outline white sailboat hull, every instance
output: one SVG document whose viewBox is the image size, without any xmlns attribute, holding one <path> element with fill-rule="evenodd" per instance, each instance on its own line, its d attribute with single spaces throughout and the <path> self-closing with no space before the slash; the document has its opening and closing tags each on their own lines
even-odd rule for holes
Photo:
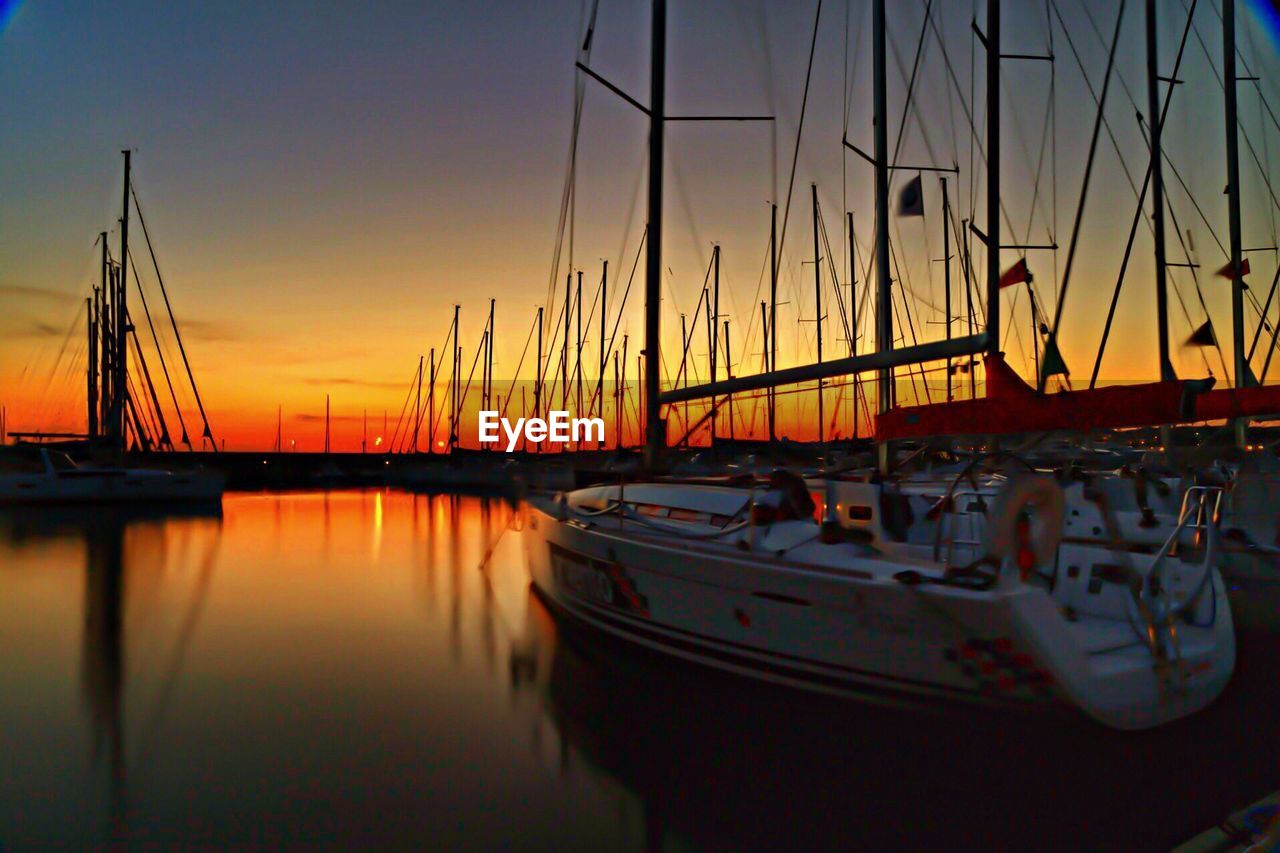
<svg viewBox="0 0 1280 853">
<path fill-rule="evenodd" d="M 1193 712 L 1212 702 L 1228 681 L 1234 664 L 1234 640 L 1222 582 L 1214 573 L 1212 593 L 1220 603 L 1211 627 L 1184 629 L 1180 670 L 1172 685 L 1127 623 L 1100 624 L 1101 620 L 1068 621 L 1045 590 L 1020 584 L 984 590 L 904 582 L 892 576 L 913 566 L 879 556 L 851 560 L 842 550 L 854 546 L 811 543 L 788 549 L 786 557 L 770 552 L 768 539 L 750 550 L 634 529 L 612 518 L 587 522 L 563 515 L 554 504 L 529 506 L 525 536 L 529 568 L 535 588 L 557 609 L 596 628 L 664 652 L 753 677 L 813 689 L 901 700 L 938 697 L 1031 708 L 1074 706 L 1108 726 L 1125 729 L 1149 728 Z"/>
</svg>

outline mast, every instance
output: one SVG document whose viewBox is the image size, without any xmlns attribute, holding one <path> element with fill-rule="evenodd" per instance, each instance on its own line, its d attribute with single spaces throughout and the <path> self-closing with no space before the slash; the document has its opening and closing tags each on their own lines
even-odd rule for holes
<svg viewBox="0 0 1280 853">
<path fill-rule="evenodd" d="M 762 372 L 766 373 L 769 372 L 769 352 L 768 348 L 769 334 L 769 323 L 767 309 L 767 302 L 762 300 L 760 305 L 761 309 L 762 355 Z M 753 408 L 751 435 L 754 436 L 755 418 L 759 408 Z M 766 402 L 771 399 L 770 392 L 766 390 Z"/>
<path fill-rule="evenodd" d="M 679 373 L 684 379 L 685 386 L 687 387 L 689 383 L 687 369 L 688 344 L 687 323 L 687 315 L 683 313 L 680 314 L 681 334 L 681 357 Z M 688 410 L 688 403 L 686 402 L 683 409 L 683 423 L 681 428 L 687 433 L 689 427 Z"/>
<path fill-rule="evenodd" d="M 621 387 L 619 375 L 619 360 L 617 350 L 613 354 L 613 362 L 615 389 L 613 394 L 615 405 L 615 449 L 621 449 L 622 445 L 622 412 L 620 403 L 621 395 Z"/>
<path fill-rule="evenodd" d="M 651 75 L 648 196 L 648 241 L 646 247 L 644 382 L 645 406 L 646 467 L 652 470 L 658 467 L 666 440 L 659 402 L 661 280 L 665 89 L 666 0 L 652 0 Z"/>
<path fill-rule="evenodd" d="M 875 195 L 877 291 L 876 312 L 877 353 L 884 353 L 893 348 L 891 288 L 889 249 L 887 107 L 886 38 L 885 0 L 875 0 L 873 8 L 873 52 Z M 878 371 L 878 412 L 884 413 L 893 406 L 893 372 L 891 368 L 883 368 Z M 887 457 L 886 449 L 882 454 L 882 463 Z"/>
<path fill-rule="evenodd" d="M 413 440 L 413 454 L 419 453 L 420 444 L 419 440 L 421 420 L 421 399 L 423 364 L 423 357 L 420 355 L 417 373 L 417 380 L 415 400 L 415 416 Z"/>
<path fill-rule="evenodd" d="M 725 366 L 726 377 L 732 379 L 732 365 L 729 327 L 731 322 L 726 319 L 723 323 L 724 332 Z M 726 403 L 728 410 L 730 437 L 731 441 L 735 440 L 735 433 L 733 403 L 733 399 L 732 394 L 728 395 Z"/>
<path fill-rule="evenodd" d="M 455 309 L 453 325 L 453 341 L 451 349 L 452 372 L 450 382 L 450 406 L 449 433 L 447 445 L 447 451 L 452 452 L 457 438 L 458 428 L 457 424 L 460 404 L 459 397 L 460 378 L 458 374 L 460 362 L 459 357 L 460 346 L 458 345 L 460 334 L 459 324 L 460 306 L 455 303 Z"/>
<path fill-rule="evenodd" d="M 1232 334 L 1235 368 L 1235 387 L 1240 388 L 1256 384 L 1250 373 L 1244 345 L 1243 299 L 1244 283 L 1242 276 L 1241 222 L 1239 186 L 1237 97 L 1235 30 L 1235 0 L 1223 0 L 1222 11 L 1227 173 L 1230 237 L 1230 265 L 1232 280 Z M 1243 438 L 1243 421 L 1237 424 L 1237 438 Z"/>
<path fill-rule="evenodd" d="M 819 226 L 819 209 L 816 183 L 811 184 L 814 253 L 815 293 L 816 312 L 815 316 L 817 359 L 817 363 L 821 364 L 823 360 L 822 345 L 822 302 L 821 291 L 822 287 Z M 817 387 L 818 431 L 818 443 L 824 442 L 824 421 L 823 380 L 819 377 Z"/>
<path fill-rule="evenodd" d="M 776 314 L 777 304 L 778 268 L 777 249 L 777 204 L 772 202 L 771 207 L 770 266 L 770 296 L 768 330 L 766 349 L 769 358 L 767 371 L 777 370 L 777 318 Z M 776 396 L 774 387 L 767 389 L 769 441 L 776 441 Z"/>
<path fill-rule="evenodd" d="M 1158 53 L 1156 25 L 1156 0 L 1146 0 L 1146 43 L 1148 108 L 1150 119 L 1150 164 L 1156 279 L 1157 323 L 1160 379 L 1164 381 L 1176 379 L 1170 360 L 1168 333 L 1167 269 L 1166 265 L 1162 165 L 1162 120 L 1159 99 Z"/>
<path fill-rule="evenodd" d="M 487 408 L 492 401 L 493 393 L 494 339 L 496 334 L 494 314 L 496 300 L 491 297 L 488 323 L 489 327 L 489 334 L 487 340 L 487 356 L 486 389 L 485 399 Z"/>
<path fill-rule="evenodd" d="M 433 346 L 430 350 L 429 373 L 431 379 L 427 393 L 428 400 L 427 409 L 427 419 L 429 431 L 428 440 L 428 454 L 434 453 L 434 391 L 436 374 L 435 361 L 435 350 Z"/>
<path fill-rule="evenodd" d="M 604 393 L 603 389 L 607 364 L 606 346 L 607 284 L 607 276 L 608 262 L 606 258 L 602 263 L 602 275 L 600 289 L 601 293 L 600 302 L 601 307 L 600 322 L 599 367 L 596 397 L 598 398 L 602 417 L 604 409 Z M 605 446 L 603 437 L 600 442 L 600 447 Z"/>
<path fill-rule="evenodd" d="M 848 237 L 849 243 L 850 297 L 849 353 L 851 357 L 856 356 L 857 322 L 857 293 L 856 246 L 853 215 L 853 211 L 847 211 Z M 857 374 L 853 374 L 850 378 L 852 383 L 852 438 L 857 439 L 858 394 L 860 385 Z"/>
<path fill-rule="evenodd" d="M 566 274 L 565 308 L 564 317 L 564 334 L 562 346 L 561 371 L 561 395 L 562 409 L 568 410 L 568 362 L 570 327 L 572 312 L 572 271 Z"/>
<path fill-rule="evenodd" d="M 330 396 L 326 393 L 325 437 L 324 438 L 324 453 L 329 454 L 331 449 L 330 438 Z"/>
<path fill-rule="evenodd" d="M 534 418 L 541 417 L 543 346 L 543 307 L 539 306 L 537 310 L 537 361 L 534 380 Z M 536 443 L 534 452 L 540 452 L 540 443 Z"/>
<path fill-rule="evenodd" d="M 582 271 L 578 270 L 577 278 L 576 301 L 577 305 L 576 320 L 577 344 L 575 354 L 576 393 L 576 402 L 575 415 L 581 416 L 582 412 L 583 394 L 582 351 L 583 345 L 582 322 Z"/>
<path fill-rule="evenodd" d="M 713 306 L 709 323 L 710 338 L 709 342 L 710 348 L 709 367 L 710 381 L 715 382 L 717 378 L 720 314 L 720 247 L 717 243 L 713 248 Z M 713 404 L 711 414 L 711 433 L 713 445 L 716 435 L 716 409 Z"/>
<path fill-rule="evenodd" d="M 950 340 L 952 336 L 952 295 L 950 254 L 950 210 L 947 180 L 942 176 L 941 183 L 943 210 L 943 236 L 944 250 L 943 254 L 945 298 L 944 302 L 945 322 L 945 340 Z M 953 400 L 952 361 L 948 358 L 946 364 L 946 398 L 949 403 Z"/>
<path fill-rule="evenodd" d="M 987 89 L 987 238 L 987 353 L 997 355 L 1000 349 L 1000 167 L 1000 0 L 988 0 L 987 7 L 986 59 Z"/>
<path fill-rule="evenodd" d="M 87 350 L 88 364 L 86 373 L 87 411 L 87 422 L 86 431 L 87 437 L 91 439 L 95 437 L 97 432 L 97 393 L 96 389 L 97 373 L 97 364 L 95 348 L 96 328 L 96 306 L 98 290 L 95 286 L 93 290 L 94 296 L 86 298 L 87 331 L 88 343 Z"/>
<path fill-rule="evenodd" d="M 621 384 L 620 388 L 624 389 L 620 398 L 623 408 L 621 411 L 625 411 L 626 398 L 625 394 L 626 380 L 627 351 L 628 347 L 628 336 L 625 332 L 622 351 Z"/>
<path fill-rule="evenodd" d="M 99 324 L 95 346 L 99 353 L 99 375 L 98 380 L 100 392 L 98 407 L 99 433 L 104 434 L 109 433 L 110 423 L 108 409 L 110 402 L 109 388 L 110 384 L 111 364 L 107 342 L 108 331 L 111 327 L 110 301 L 113 290 L 110 281 L 112 275 L 110 267 L 107 239 L 107 232 L 100 232 L 101 250 L 101 291 L 99 295 Z"/>
<path fill-rule="evenodd" d="M 124 150 L 124 177 L 122 201 L 121 234 L 121 256 L 119 268 L 115 317 L 114 371 L 111 424 L 112 434 L 115 439 L 117 452 L 123 454 L 125 450 L 125 401 L 127 397 L 127 334 L 129 326 L 127 319 L 127 284 L 128 236 L 131 157 L 131 150 Z"/>
</svg>

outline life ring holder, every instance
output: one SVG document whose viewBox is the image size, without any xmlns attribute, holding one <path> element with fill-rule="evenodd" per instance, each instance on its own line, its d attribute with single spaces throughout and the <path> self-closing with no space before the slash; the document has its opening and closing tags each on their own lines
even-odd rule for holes
<svg viewBox="0 0 1280 853">
<path fill-rule="evenodd" d="M 1056 556 L 1061 537 L 1065 506 L 1063 490 L 1051 477 L 1042 475 L 1022 475 L 1011 479 L 996 496 L 987 512 L 986 553 L 1002 562 L 1011 559 L 1018 567 L 1022 582 L 1028 581 L 1036 566 L 1052 563 Z"/>
<path fill-rule="evenodd" d="M 981 463 L 1002 459 L 1010 459 L 1026 468 L 1030 474 L 1037 474 L 1036 469 L 1028 460 L 1010 450 L 994 450 L 975 456 L 953 479 L 940 505 L 940 520 L 936 527 L 933 548 L 933 559 L 936 563 L 940 559 L 943 524 L 941 522 L 941 517 L 953 503 L 955 491 L 961 480 L 967 477 L 974 489 L 978 489 L 974 469 Z"/>
</svg>

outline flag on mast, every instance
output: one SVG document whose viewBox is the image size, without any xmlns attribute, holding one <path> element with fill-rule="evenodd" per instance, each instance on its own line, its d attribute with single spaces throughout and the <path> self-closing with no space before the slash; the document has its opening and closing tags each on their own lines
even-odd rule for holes
<svg viewBox="0 0 1280 853">
<path fill-rule="evenodd" d="M 923 194 L 921 177 L 918 175 L 906 184 L 901 191 L 899 199 L 898 216 L 924 216 Z"/>
<path fill-rule="evenodd" d="M 1012 266 L 1002 274 L 999 283 L 999 287 L 1003 288 L 1024 282 L 1029 283 L 1033 281 L 1033 276 L 1027 266 L 1025 258 L 1021 258 Z"/>
</svg>

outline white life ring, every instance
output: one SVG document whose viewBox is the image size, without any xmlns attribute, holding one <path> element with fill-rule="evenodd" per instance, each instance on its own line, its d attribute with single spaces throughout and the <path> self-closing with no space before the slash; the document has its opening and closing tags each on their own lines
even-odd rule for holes
<svg viewBox="0 0 1280 853">
<path fill-rule="evenodd" d="M 1010 559 L 1019 567 L 1024 581 L 1035 566 L 1050 564 L 1054 560 L 1062 533 L 1064 513 L 1064 498 L 1062 490 L 1050 476 L 1024 474 L 1012 478 L 996 496 L 988 509 L 986 535 L 988 554 L 1001 560 Z"/>
</svg>

